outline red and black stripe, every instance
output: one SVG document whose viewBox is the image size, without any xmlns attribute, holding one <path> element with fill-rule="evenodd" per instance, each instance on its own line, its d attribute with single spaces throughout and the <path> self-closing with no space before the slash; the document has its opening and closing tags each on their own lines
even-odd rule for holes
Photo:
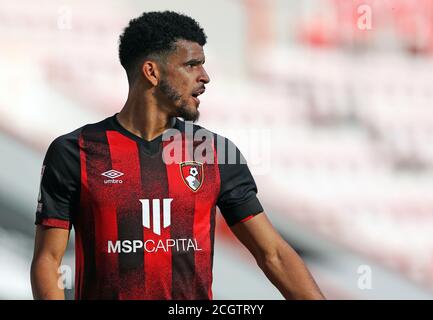
<svg viewBox="0 0 433 320">
<path fill-rule="evenodd" d="M 185 184 L 181 175 L 179 163 L 166 164 L 168 176 L 169 194 L 170 198 L 176 199 L 172 202 L 171 239 L 193 239 L 194 235 L 194 230 L 195 198 L 191 195 L 191 191 Z M 194 250 L 184 250 L 181 246 L 178 250 L 172 250 L 172 299 L 178 300 L 193 299 L 194 293 L 195 257 Z M 182 143 L 183 148 L 179 150 L 188 150 L 184 135 L 182 135 L 182 139 L 175 140 L 170 143 Z M 192 160 L 191 155 L 186 155 L 182 153 L 182 161 Z M 184 241 L 185 249 L 187 248 L 188 242 Z M 167 141 L 163 146 L 167 146 Z M 175 146 L 180 148 L 182 146 Z"/>
<path fill-rule="evenodd" d="M 107 240 L 117 241 L 116 218 L 116 213 L 112 188 L 105 188 L 102 173 L 112 169 L 109 145 L 105 131 L 95 128 L 87 130 L 84 128 L 80 140 L 81 182 L 81 190 L 80 209 L 77 219 L 77 256 L 78 262 L 77 271 L 79 285 L 77 287 L 77 299 L 118 299 L 118 284 L 117 257 L 111 254 L 107 254 Z"/>
<path fill-rule="evenodd" d="M 136 240 L 143 241 L 143 232 L 141 216 L 141 207 L 138 199 L 142 196 L 141 191 L 141 181 L 139 149 L 136 142 L 115 131 L 107 131 L 107 135 L 112 162 L 112 168 L 124 174 L 119 178 L 123 183 L 111 186 L 117 190 L 115 196 L 117 200 L 115 204 L 116 217 L 117 223 L 113 225 L 117 233 L 117 240 L 123 241 L 128 240 L 132 241 Z M 142 299 L 145 293 L 144 280 L 144 252 L 140 249 L 135 252 L 124 253 L 122 252 L 118 254 L 118 275 L 119 279 L 118 294 L 118 299 Z M 131 198 L 137 200 L 131 202 Z"/>
<path fill-rule="evenodd" d="M 158 241 L 160 240 L 166 243 L 166 239 L 170 238 L 171 225 L 163 229 L 162 217 L 163 203 L 164 198 L 170 198 L 168 183 L 167 171 L 165 165 L 162 161 L 162 157 L 161 150 L 157 153 L 153 155 L 148 154 L 148 150 L 143 143 L 139 143 L 139 147 L 141 174 L 141 185 L 142 199 L 149 199 L 150 211 L 150 229 L 144 228 L 141 220 L 140 223 L 144 241 L 149 241 L 149 249 L 157 245 Z M 159 250 L 156 252 L 145 252 L 144 261 L 144 267 L 142 271 L 145 275 L 145 292 L 144 299 L 171 299 L 172 295 L 171 292 L 172 256 L 170 251 Z M 153 232 L 153 227 L 154 223 L 153 218 L 152 202 L 155 198 L 160 201 L 160 216 L 161 234 L 158 235 Z M 171 213 L 173 216 L 173 207 Z"/>
</svg>

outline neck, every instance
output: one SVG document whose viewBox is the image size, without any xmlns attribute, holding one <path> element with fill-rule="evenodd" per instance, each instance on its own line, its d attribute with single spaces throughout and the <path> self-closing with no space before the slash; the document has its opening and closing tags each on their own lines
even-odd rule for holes
<svg viewBox="0 0 433 320">
<path fill-rule="evenodd" d="M 166 113 L 160 110 L 152 94 L 140 94 L 139 91 L 144 92 L 144 90 L 135 90 L 132 87 L 129 92 L 127 101 L 121 111 L 117 115 L 117 119 L 124 128 L 134 134 L 148 141 L 150 141 L 162 134 L 167 129 L 171 127 L 171 117 Z"/>
</svg>

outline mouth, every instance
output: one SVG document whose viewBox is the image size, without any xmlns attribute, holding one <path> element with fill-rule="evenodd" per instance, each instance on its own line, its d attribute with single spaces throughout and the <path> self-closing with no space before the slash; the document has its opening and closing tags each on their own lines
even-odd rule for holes
<svg viewBox="0 0 433 320">
<path fill-rule="evenodd" d="M 192 96 L 193 100 L 198 104 L 196 105 L 200 104 L 200 100 L 197 98 L 205 92 L 205 88 L 201 88 L 197 90 L 192 93 Z"/>
</svg>

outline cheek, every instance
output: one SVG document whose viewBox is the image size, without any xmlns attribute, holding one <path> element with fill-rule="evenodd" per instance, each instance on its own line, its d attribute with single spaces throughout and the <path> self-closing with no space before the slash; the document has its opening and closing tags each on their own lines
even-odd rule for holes
<svg viewBox="0 0 433 320">
<path fill-rule="evenodd" d="M 173 72 L 173 73 L 169 75 L 169 80 L 172 86 L 176 91 L 179 94 L 185 99 L 189 99 L 191 96 L 192 92 L 194 89 L 193 84 L 194 80 L 194 76 L 192 71 L 182 70 L 177 70 L 177 72 Z"/>
<path fill-rule="evenodd" d="M 177 78 L 176 80 L 179 85 L 179 88 L 183 88 L 181 89 L 192 91 L 193 89 L 193 84 L 196 77 L 196 76 L 193 71 L 189 71 L 183 70 L 177 74 Z"/>
<path fill-rule="evenodd" d="M 189 90 L 190 92 L 189 88 L 188 83 L 189 85 L 189 80 L 184 77 L 178 76 L 180 77 L 175 78 L 172 83 L 174 88 L 181 94 L 183 95 L 188 93 Z"/>
</svg>

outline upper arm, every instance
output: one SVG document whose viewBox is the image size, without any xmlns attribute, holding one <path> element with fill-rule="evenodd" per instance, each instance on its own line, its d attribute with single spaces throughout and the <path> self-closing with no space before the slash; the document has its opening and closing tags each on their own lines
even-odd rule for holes
<svg viewBox="0 0 433 320">
<path fill-rule="evenodd" d="M 239 149 L 228 139 L 221 137 L 217 137 L 217 140 L 222 140 L 217 145 L 225 148 L 218 150 L 218 165 L 220 177 L 220 192 L 217 200 L 217 204 L 224 218 L 229 226 L 231 226 L 251 216 L 253 216 L 263 211 L 263 207 L 257 197 L 258 188 L 249 169 L 245 159 Z"/>
<path fill-rule="evenodd" d="M 271 257 L 277 254 L 278 248 L 282 245 L 288 246 L 287 244 L 270 222 L 265 213 L 261 212 L 252 218 L 244 222 L 237 223 L 230 228 L 234 234 L 254 256 L 259 261 Z"/>
<path fill-rule="evenodd" d="M 34 257 L 33 256 L 34 261 L 41 259 L 48 260 L 60 264 L 66 249 L 69 237 L 70 231 L 67 229 L 48 227 L 41 225 L 37 225 L 36 230 L 35 240 Z"/>
<path fill-rule="evenodd" d="M 79 202 L 80 180 L 80 168 L 78 142 L 78 138 L 74 135 L 69 134 L 58 138 L 53 141 L 47 151 L 42 168 L 37 210 L 35 223 L 38 225 L 68 229 L 72 228 L 72 223 L 77 206 Z"/>
</svg>

